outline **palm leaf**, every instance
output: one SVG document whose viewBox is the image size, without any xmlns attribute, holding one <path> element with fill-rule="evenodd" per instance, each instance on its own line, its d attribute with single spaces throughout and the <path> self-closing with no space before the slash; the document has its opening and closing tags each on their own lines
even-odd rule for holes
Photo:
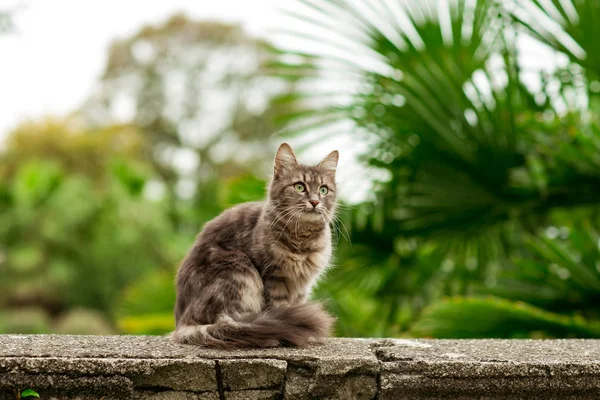
<svg viewBox="0 0 600 400">
<path fill-rule="evenodd" d="M 582 0 L 553 0 L 549 1 L 533 0 L 517 1 L 513 0 L 514 6 L 513 16 L 531 35 L 560 52 L 567 55 L 573 62 L 581 65 L 589 71 L 594 73 L 596 77 L 600 77 L 600 55 L 597 50 L 597 37 L 600 37 L 600 26 L 597 22 L 600 18 L 600 3 L 596 1 Z"/>
<path fill-rule="evenodd" d="M 436 303 L 427 310 L 413 328 L 413 333 L 418 336 L 441 338 L 519 338 L 535 336 L 550 337 L 600 337 L 600 323 L 590 323 L 580 318 L 569 317 L 545 311 L 521 302 L 515 302 L 494 298 L 455 298 Z"/>
</svg>

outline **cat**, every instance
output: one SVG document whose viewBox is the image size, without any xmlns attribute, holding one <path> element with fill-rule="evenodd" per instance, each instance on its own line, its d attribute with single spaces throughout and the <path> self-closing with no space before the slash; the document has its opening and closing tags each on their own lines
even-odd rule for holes
<svg viewBox="0 0 600 400">
<path fill-rule="evenodd" d="M 173 342 L 223 349 L 299 346 L 322 342 L 329 335 L 334 319 L 317 303 L 308 303 L 308 297 L 319 276 L 328 266 L 332 251 L 330 226 L 336 207 L 336 186 L 335 177 L 339 155 L 337 150 L 330 153 L 316 167 L 299 164 L 291 147 L 284 142 L 276 153 L 273 176 L 269 185 L 266 201 L 245 203 L 230 208 L 204 226 L 192 248 L 180 265 L 176 279 L 177 293 L 175 309 L 176 329 L 172 336 Z"/>
</svg>

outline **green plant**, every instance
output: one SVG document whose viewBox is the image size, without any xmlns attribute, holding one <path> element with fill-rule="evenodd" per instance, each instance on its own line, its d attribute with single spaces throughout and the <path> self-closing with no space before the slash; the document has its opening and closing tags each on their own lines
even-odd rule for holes
<svg viewBox="0 0 600 400">
<path fill-rule="evenodd" d="M 19 393 L 17 390 L 17 393 L 16 398 L 18 399 L 28 397 L 35 397 L 39 398 L 40 396 L 35 390 L 31 389 L 26 389 Z"/>
<path fill-rule="evenodd" d="M 597 335 L 595 306 L 598 298 L 598 249 L 582 238 L 593 238 L 599 227 L 597 217 L 600 201 L 600 54 L 596 38 L 600 3 L 593 0 L 553 1 L 459 1 L 434 3 L 427 1 L 388 2 L 383 0 L 298 0 L 290 14 L 299 28 L 289 33 L 297 38 L 298 47 L 283 49 L 271 65 L 276 74 L 301 80 L 310 90 L 281 98 L 283 102 L 295 104 L 301 111 L 287 116 L 288 134 L 316 137 L 352 126 L 351 138 L 371 144 L 362 157 L 365 167 L 385 177 L 373 183 L 374 199 L 356 207 L 352 215 L 352 241 L 357 252 L 345 251 L 327 288 L 337 297 L 336 307 L 368 314 L 354 332 L 366 335 L 396 335 L 406 331 L 426 311 L 422 321 L 440 320 L 457 328 L 459 311 L 466 305 L 452 300 L 427 309 L 428 305 L 444 297 L 495 294 L 511 300 L 505 303 L 484 302 L 473 308 L 473 335 L 505 336 L 533 334 L 540 326 L 524 323 L 533 313 L 518 314 L 520 299 L 552 312 L 539 319 L 548 335 Z M 510 307 L 522 322 L 507 330 L 492 323 L 477 331 L 478 318 L 501 316 Z M 452 335 L 452 331 L 419 322 L 413 332 L 431 335 Z M 549 231 L 567 232 L 569 252 L 555 238 L 543 236 Z M 543 68 L 528 64 L 532 53 L 542 54 L 548 62 Z M 375 300 L 374 306 L 353 308 L 356 295 Z M 292 55 L 312 60 L 315 69 L 297 62 Z M 470 335 L 461 327 L 462 336 Z"/>
<path fill-rule="evenodd" d="M 163 203 L 149 201 L 143 196 L 142 189 L 151 176 L 151 169 L 136 150 L 139 137 L 126 127 L 89 131 L 82 130 L 71 121 L 50 121 L 21 126 L 7 138 L 7 146 L 0 155 L 0 260 L 3 278 L 0 282 L 0 306 L 9 308 L 0 319 L 0 331 L 48 331 L 47 315 L 57 315 L 70 308 L 79 307 L 97 310 L 108 316 L 108 324 L 112 323 L 110 312 L 113 303 L 121 289 L 149 271 L 170 267 L 172 254 L 168 246 L 177 237 L 170 228 Z M 9 315 L 22 313 L 34 305 L 45 319 L 31 317 L 22 323 Z M 34 325 L 27 325 L 28 321 L 39 321 Z"/>
</svg>

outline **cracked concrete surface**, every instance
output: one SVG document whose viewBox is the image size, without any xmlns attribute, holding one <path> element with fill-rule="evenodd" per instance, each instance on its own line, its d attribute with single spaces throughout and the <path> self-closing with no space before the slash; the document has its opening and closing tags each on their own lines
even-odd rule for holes
<svg viewBox="0 0 600 400">
<path fill-rule="evenodd" d="M 0 399 L 14 399 L 14 389 L 32 388 L 40 393 L 42 399 L 142 399 L 165 400 L 192 399 L 238 400 L 285 399 L 532 399 L 600 399 L 600 340 L 419 340 L 397 339 L 330 339 L 326 344 L 303 349 L 287 348 L 257 350 L 221 351 L 174 344 L 164 337 L 126 336 L 0 335 Z"/>
</svg>

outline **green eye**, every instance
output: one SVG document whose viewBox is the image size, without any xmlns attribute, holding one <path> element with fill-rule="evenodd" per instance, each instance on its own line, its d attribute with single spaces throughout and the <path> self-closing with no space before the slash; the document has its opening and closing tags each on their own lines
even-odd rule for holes
<svg viewBox="0 0 600 400">
<path fill-rule="evenodd" d="M 305 187 L 304 184 L 300 183 L 296 183 L 295 185 L 294 183 L 294 187 L 297 192 L 301 193 L 305 191 Z"/>
<path fill-rule="evenodd" d="M 321 186 L 319 190 L 321 195 L 325 196 L 328 192 L 328 188 L 325 186 Z"/>
</svg>

